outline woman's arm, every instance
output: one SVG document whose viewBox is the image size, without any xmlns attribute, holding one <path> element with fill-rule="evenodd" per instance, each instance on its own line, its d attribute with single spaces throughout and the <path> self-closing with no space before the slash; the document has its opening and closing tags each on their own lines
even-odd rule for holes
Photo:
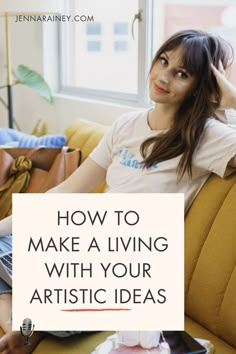
<svg viewBox="0 0 236 354">
<path fill-rule="evenodd" d="M 64 182 L 48 191 L 50 193 L 85 193 L 90 192 L 94 188 L 100 183 L 105 180 L 106 174 L 106 170 L 104 169 L 89 157 L 88 157 L 74 173 L 68 178 Z"/>
<path fill-rule="evenodd" d="M 236 155 L 228 162 L 228 166 L 235 168 L 236 168 Z"/>
<path fill-rule="evenodd" d="M 212 69 L 215 76 L 218 84 L 221 90 L 222 96 L 219 109 L 223 109 L 232 108 L 236 110 L 236 88 L 229 82 L 225 76 L 225 74 L 222 63 L 220 62 L 219 66 L 219 70 L 216 69 L 216 67 L 212 65 Z M 236 168 L 236 156 L 235 156 L 228 162 L 228 166 L 235 168 Z"/>
<path fill-rule="evenodd" d="M 106 174 L 106 170 L 100 166 L 90 158 L 87 158 L 77 170 L 67 179 L 64 182 L 48 191 L 46 192 L 53 193 L 83 193 L 90 192 L 94 188 L 100 183 L 105 180 Z M 12 230 L 12 217 L 10 216 L 0 221 L 0 237 L 6 235 L 11 234 Z"/>
</svg>

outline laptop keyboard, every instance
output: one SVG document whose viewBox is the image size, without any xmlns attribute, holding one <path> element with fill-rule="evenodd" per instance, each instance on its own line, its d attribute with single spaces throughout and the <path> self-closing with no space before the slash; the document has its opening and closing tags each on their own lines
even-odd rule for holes
<svg viewBox="0 0 236 354">
<path fill-rule="evenodd" d="M 1 257 L 0 259 L 2 263 L 5 267 L 6 270 L 11 277 L 12 275 L 12 254 L 8 254 L 6 255 Z"/>
</svg>

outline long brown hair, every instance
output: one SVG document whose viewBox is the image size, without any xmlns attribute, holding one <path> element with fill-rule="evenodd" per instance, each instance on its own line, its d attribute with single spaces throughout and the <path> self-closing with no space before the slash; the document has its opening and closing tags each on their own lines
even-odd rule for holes
<svg viewBox="0 0 236 354">
<path fill-rule="evenodd" d="M 162 53 L 173 50 L 181 46 L 183 49 L 183 64 L 187 71 L 196 77 L 196 88 L 193 95 L 187 96 L 177 112 L 173 124 L 169 130 L 157 136 L 149 138 L 142 143 L 140 149 L 143 160 L 144 166 L 148 168 L 154 164 L 174 158 L 182 154 L 177 169 L 178 179 L 182 178 L 186 170 L 191 178 L 192 174 L 192 162 L 193 154 L 200 140 L 207 119 L 212 116 L 216 118 L 215 113 L 221 98 L 221 93 L 211 69 L 211 62 L 218 68 L 220 60 L 224 68 L 228 67 L 229 61 L 233 61 L 233 49 L 228 43 L 218 36 L 198 30 L 185 30 L 175 34 L 164 43 L 157 52 L 152 62 L 150 72 Z"/>
</svg>

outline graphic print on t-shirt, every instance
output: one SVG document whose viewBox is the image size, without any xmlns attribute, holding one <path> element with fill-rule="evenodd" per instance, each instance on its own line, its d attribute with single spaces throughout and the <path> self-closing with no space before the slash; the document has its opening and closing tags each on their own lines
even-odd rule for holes
<svg viewBox="0 0 236 354">
<path fill-rule="evenodd" d="M 144 163 L 138 162 L 138 161 L 135 154 L 131 152 L 127 149 L 120 149 L 119 152 L 119 156 L 118 161 L 119 159 L 119 164 L 122 165 L 136 169 L 143 169 L 144 167 Z M 152 165 L 151 168 L 158 168 L 158 164 L 156 163 Z"/>
</svg>

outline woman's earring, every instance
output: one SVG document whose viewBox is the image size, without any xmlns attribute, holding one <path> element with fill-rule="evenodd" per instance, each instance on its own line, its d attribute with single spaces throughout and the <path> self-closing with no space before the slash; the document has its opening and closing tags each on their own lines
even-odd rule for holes
<svg viewBox="0 0 236 354">
<path fill-rule="evenodd" d="M 211 97 L 210 102 L 216 104 L 218 104 L 218 101 L 214 94 L 212 94 Z"/>
</svg>

